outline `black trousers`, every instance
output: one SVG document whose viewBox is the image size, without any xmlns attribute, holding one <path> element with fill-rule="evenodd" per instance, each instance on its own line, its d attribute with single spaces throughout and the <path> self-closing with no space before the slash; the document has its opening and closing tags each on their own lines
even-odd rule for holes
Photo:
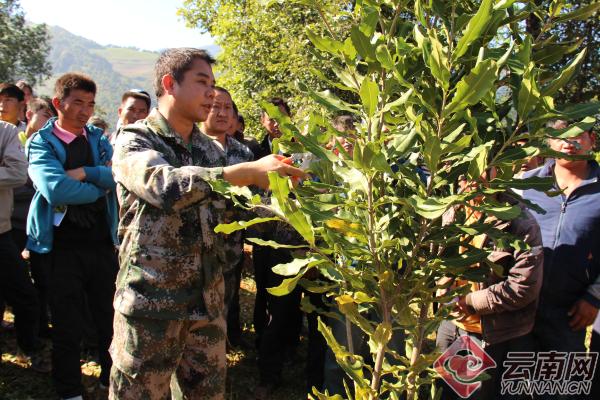
<svg viewBox="0 0 600 400">
<path fill-rule="evenodd" d="M 52 337 L 53 348 L 52 355 L 53 370 L 52 375 L 57 394 L 65 398 L 82 395 L 80 356 L 80 344 L 82 340 L 85 306 L 84 295 L 87 295 L 90 310 L 97 328 L 99 360 L 101 367 L 100 382 L 108 386 L 110 369 L 112 364 L 108 349 L 112 338 L 113 300 L 118 263 L 114 246 L 108 243 L 104 244 L 99 243 L 92 246 L 55 246 L 48 255 L 50 268 L 49 283 L 49 301 L 53 324 Z"/>
<path fill-rule="evenodd" d="M 0 234 L 0 297 L 4 299 L 8 304 L 12 306 L 15 317 L 15 328 L 17 336 L 17 342 L 20 348 L 26 353 L 30 353 L 34 351 L 36 347 L 36 337 L 39 311 L 37 294 L 30 277 L 26 264 L 20 255 L 20 252 L 14 242 L 10 231 Z"/>
<path fill-rule="evenodd" d="M 272 271 L 272 267 L 278 264 L 289 262 L 293 259 L 288 251 L 254 246 L 254 263 L 257 292 L 254 314 L 255 329 L 257 334 L 258 361 L 260 381 L 263 385 L 271 384 L 276 385 L 280 384 L 284 359 L 288 353 L 294 351 L 299 341 L 299 335 L 302 319 L 302 314 L 300 308 L 301 290 L 297 286 L 291 294 L 283 296 L 275 296 L 268 293 L 267 288 L 276 287 L 283 281 L 284 277 L 276 274 Z"/>
<path fill-rule="evenodd" d="M 40 254 L 34 251 L 30 250 L 30 258 L 29 260 L 34 286 L 37 292 L 39 303 L 39 326 L 40 336 L 48 337 L 49 331 L 49 307 L 48 300 L 50 272 L 50 258 L 45 254 Z"/>
</svg>

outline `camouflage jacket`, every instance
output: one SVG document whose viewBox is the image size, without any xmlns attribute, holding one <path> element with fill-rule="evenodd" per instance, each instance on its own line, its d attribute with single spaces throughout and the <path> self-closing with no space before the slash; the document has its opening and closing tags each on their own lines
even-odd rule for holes
<svg viewBox="0 0 600 400">
<path fill-rule="evenodd" d="M 208 139 L 212 141 L 212 146 L 200 155 L 202 158 L 199 165 L 205 167 L 223 167 L 229 165 L 233 165 L 254 160 L 254 155 L 247 146 L 228 136 L 226 138 L 226 144 L 223 148 L 216 140 L 205 135 Z M 229 235 L 224 235 L 224 245 L 225 263 L 223 266 L 223 273 L 227 274 L 235 269 L 233 268 L 243 259 L 243 231 L 236 231 Z M 255 216 L 248 212 L 235 208 L 232 201 L 226 199 L 226 209 L 222 219 L 223 223 L 235 222 L 233 221 L 250 219 Z"/>
<path fill-rule="evenodd" d="M 222 178 L 225 157 L 215 154 L 215 142 L 194 127 L 189 148 L 155 108 L 146 119 L 123 128 L 116 139 L 113 167 L 120 207 L 119 237 L 120 241 L 120 267 L 114 304 L 115 310 L 125 315 L 161 319 L 185 320 L 212 319 L 223 312 L 223 296 L 217 289 L 222 281 L 222 268 L 226 261 L 222 236 L 214 233 L 214 227 L 221 222 L 226 206 L 226 200 L 212 192 L 210 182 Z"/>
</svg>

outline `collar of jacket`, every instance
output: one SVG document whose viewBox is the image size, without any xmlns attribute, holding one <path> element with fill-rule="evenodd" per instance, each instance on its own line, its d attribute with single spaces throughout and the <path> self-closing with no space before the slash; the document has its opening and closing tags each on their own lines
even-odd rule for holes
<svg viewBox="0 0 600 400">
<path fill-rule="evenodd" d="M 184 149 L 188 150 L 188 147 L 185 143 L 180 135 L 175 131 L 172 128 L 164 116 L 159 112 L 158 108 L 154 108 L 146 119 L 146 123 L 159 135 L 168 141 L 175 143 Z M 197 124 L 193 124 L 193 128 L 191 136 L 191 142 L 193 147 L 201 147 L 202 143 L 206 142 L 208 136 L 203 134 L 198 127 Z"/>
<path fill-rule="evenodd" d="M 66 160 L 66 153 L 63 146 L 58 138 L 53 134 L 54 124 L 57 120 L 57 117 L 52 117 L 47 122 L 40 130 L 35 133 L 27 140 L 26 149 L 27 158 L 29 154 L 28 150 L 31 140 L 38 135 L 45 141 L 49 143 L 54 149 L 59 158 L 60 162 L 64 164 Z M 98 149 L 96 145 L 99 142 L 103 135 L 103 131 L 100 129 L 88 123 L 84 128 L 86 132 L 88 142 L 93 145 L 91 146 L 94 156 L 94 160 L 96 163 L 99 158 Z"/>
<path fill-rule="evenodd" d="M 590 167 L 590 172 L 588 178 L 582 181 L 580 187 L 584 185 L 598 181 L 600 177 L 600 167 L 595 160 L 588 160 L 588 164 Z M 550 159 L 545 162 L 545 164 L 541 167 L 539 177 L 553 177 L 553 173 L 555 164 L 556 163 L 555 159 Z"/>
</svg>

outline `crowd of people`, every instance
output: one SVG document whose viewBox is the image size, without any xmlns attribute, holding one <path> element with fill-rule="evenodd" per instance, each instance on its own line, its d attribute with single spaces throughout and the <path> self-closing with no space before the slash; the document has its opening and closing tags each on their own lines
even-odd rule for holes
<svg viewBox="0 0 600 400">
<path fill-rule="evenodd" d="M 274 296 L 266 289 L 279 285 L 284 278 L 272 271 L 273 266 L 293 260 L 290 249 L 253 245 L 252 256 L 257 291 L 253 319 L 256 343 L 246 343 L 241 332 L 239 294 L 244 257 L 244 234 L 238 231 L 229 235 L 214 233 L 217 224 L 252 218 L 213 188 L 218 179 L 265 195 L 269 172 L 306 179 L 306 173 L 273 152 L 273 140 L 281 136 L 277 122 L 264 111 L 260 118 L 266 134 L 261 142 L 244 136 L 244 121 L 227 89 L 216 86 L 212 69 L 213 59 L 203 50 L 184 48 L 165 50 L 156 62 L 154 79 L 155 109 L 148 91 L 135 89 L 123 93 L 115 129 L 111 132 L 103 119 L 94 115 L 97 86 L 89 76 L 67 72 L 56 81 L 53 98 L 37 97 L 25 82 L 0 84 L 0 306 L 9 305 L 15 316 L 14 329 L 21 358 L 37 371 L 51 374 L 56 393 L 63 399 L 83 399 L 80 358 L 83 349 L 94 348 L 101 371 L 99 386 L 112 399 L 224 399 L 227 348 L 257 347 L 259 382 L 252 397 L 265 400 L 282 384 L 285 360 L 294 360 L 303 323 L 300 299 L 307 295 L 313 305 L 325 307 L 320 296 L 297 288 L 286 296 Z M 440 299 L 460 287 L 469 286 L 469 293 L 452 299 L 454 314 L 438 328 L 436 343 L 441 352 L 449 348 L 461 335 L 475 338 L 498 365 L 472 398 L 485 399 L 500 398 L 500 383 L 509 351 L 585 353 L 585 331 L 596 319 L 600 303 L 600 168 L 596 161 L 568 158 L 541 160 L 533 158 L 524 166 L 523 177 L 553 177 L 561 195 L 552 197 L 533 188 L 522 193 L 525 203 L 500 193 L 496 200 L 520 205 L 521 216 L 509 222 L 478 213 L 476 197 L 469 206 L 448 210 L 443 223 L 452 224 L 458 212 L 467 214 L 467 224 L 485 220 L 500 231 L 508 232 L 528 245 L 499 248 L 488 234 L 474 237 L 470 246 L 493 249 L 489 259 L 503 268 L 503 274 L 491 274 L 485 282 L 471 282 L 450 276 L 438 283 Z M 307 394 L 312 387 L 344 396 L 344 373 L 317 330 L 316 313 L 308 314 Z M 571 139 L 549 139 L 551 149 L 571 156 L 591 153 L 596 135 L 588 130 Z M 303 240 L 283 223 L 271 222 L 255 229 L 254 236 L 294 245 Z M 359 328 L 348 333 L 342 317 L 328 320 L 339 343 L 359 351 L 367 345 Z M 352 116 L 339 116 L 332 125 L 342 133 L 354 130 Z M 334 151 L 352 153 L 352 136 L 341 133 Z M 283 115 L 292 115 L 286 100 L 276 97 L 270 101 Z M 396 332 L 389 346 L 404 353 L 404 336 Z M 591 351 L 600 349 L 600 321 L 592 334 Z M 51 339 L 51 360 L 44 358 L 42 340 Z M 551 129 L 568 129 L 567 121 L 553 121 Z M 444 398 L 453 398 L 453 390 L 441 383 Z M 494 169 L 487 171 L 483 181 L 495 179 Z M 422 180 L 429 179 L 425 170 L 419 171 Z M 471 183 L 462 181 L 464 191 Z"/>
</svg>

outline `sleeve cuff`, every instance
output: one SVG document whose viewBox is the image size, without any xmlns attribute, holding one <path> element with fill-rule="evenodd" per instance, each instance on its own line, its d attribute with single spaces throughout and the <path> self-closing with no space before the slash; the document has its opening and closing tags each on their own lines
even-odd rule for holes
<svg viewBox="0 0 600 400">
<path fill-rule="evenodd" d="M 588 292 L 586 292 L 582 297 L 583 299 L 592 305 L 597 308 L 600 308 L 600 300 Z"/>
<path fill-rule="evenodd" d="M 476 314 L 488 314 L 490 310 L 489 309 L 487 298 L 487 292 L 484 290 L 480 290 L 478 291 L 472 292 L 467 295 L 465 300 L 468 306 L 474 310 Z"/>
<path fill-rule="evenodd" d="M 87 181 L 91 183 L 97 183 L 100 177 L 100 172 L 98 168 L 94 167 L 84 166 L 83 168 L 86 175 L 85 181 Z"/>
</svg>

